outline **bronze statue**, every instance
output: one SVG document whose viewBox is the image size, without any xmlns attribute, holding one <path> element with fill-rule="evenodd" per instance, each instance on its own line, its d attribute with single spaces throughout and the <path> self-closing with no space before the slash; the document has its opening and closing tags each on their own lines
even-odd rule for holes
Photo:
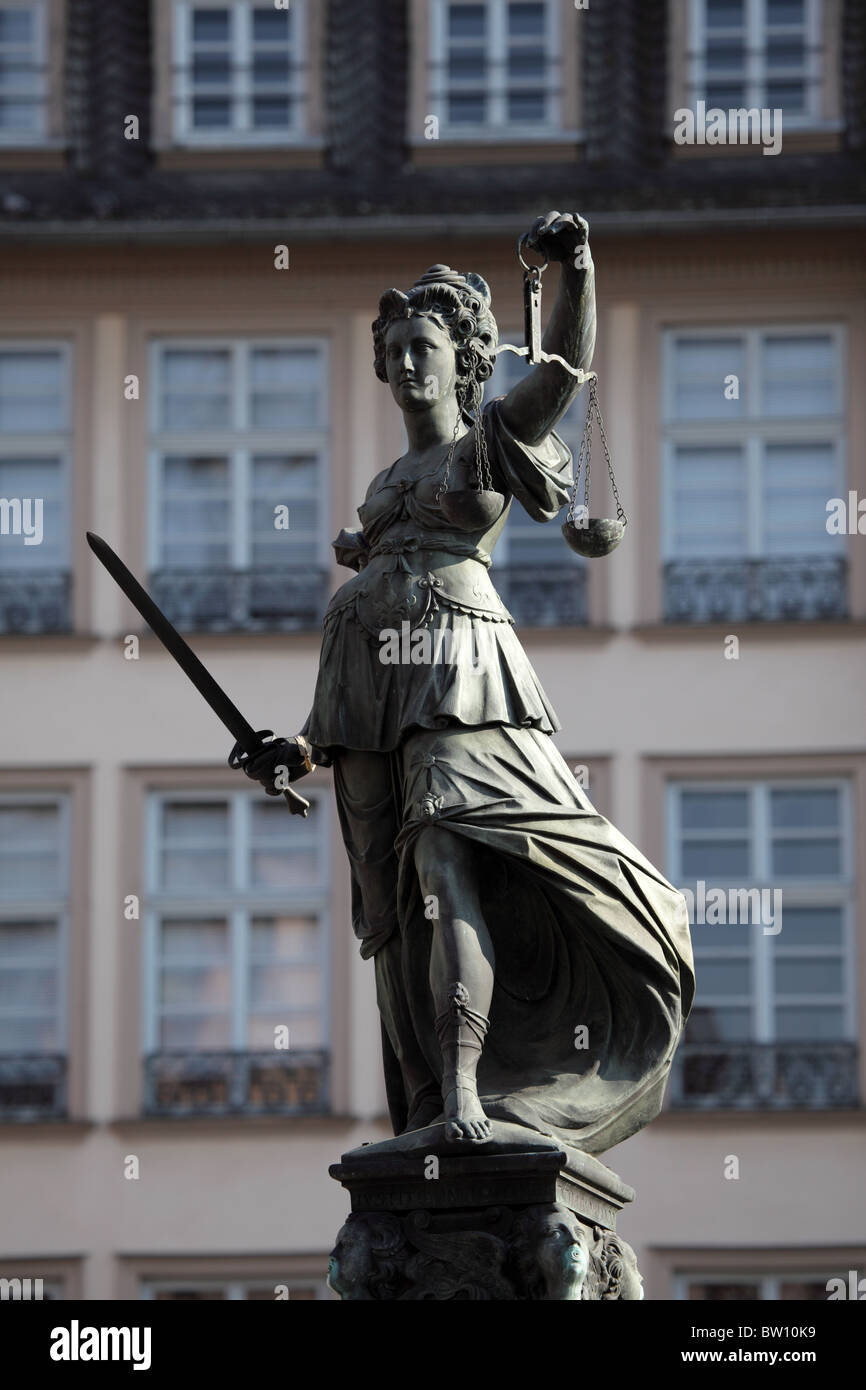
<svg viewBox="0 0 866 1390">
<path fill-rule="evenodd" d="M 562 266 L 558 292 L 542 344 L 547 356 L 504 397 L 481 406 L 483 386 L 493 371 L 498 336 L 486 282 L 436 264 L 406 293 L 386 291 L 373 327 L 376 375 L 389 386 L 405 420 L 409 450 L 375 477 L 359 510 L 361 530 L 341 533 L 334 545 L 341 563 L 358 572 L 335 593 L 326 611 L 318 679 L 311 714 L 297 738 L 275 740 L 242 766 L 273 795 L 318 764 L 332 765 L 342 832 L 352 871 L 354 931 L 375 967 L 388 1097 L 395 1135 L 443 1122 L 446 1142 L 481 1145 L 493 1136 L 492 1119 L 521 1126 L 591 1153 L 603 1152 L 654 1118 L 694 990 L 685 900 L 618 830 L 596 812 L 554 745 L 558 722 L 488 574 L 492 552 L 515 500 L 537 521 L 554 520 L 569 497 L 572 459 L 554 430 L 581 385 L 567 367 L 589 369 L 595 341 L 594 272 L 583 218 L 553 212 L 535 222 L 524 243 Z"/>
</svg>

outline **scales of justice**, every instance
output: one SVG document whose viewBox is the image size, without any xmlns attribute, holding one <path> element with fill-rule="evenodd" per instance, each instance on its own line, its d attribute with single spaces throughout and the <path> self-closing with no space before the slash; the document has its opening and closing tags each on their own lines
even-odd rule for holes
<svg viewBox="0 0 866 1390">
<path fill-rule="evenodd" d="M 254 730 L 107 544 L 89 533 L 91 547 L 237 740 L 228 761 L 302 815 L 309 806 L 293 785 L 318 766 L 330 766 L 352 885 L 352 925 L 363 957 L 373 962 L 392 1139 L 351 1150 L 330 1172 L 351 1194 L 352 1209 L 332 1252 L 329 1286 L 345 1300 L 614 1300 L 643 1296 L 633 1252 L 616 1233 L 616 1215 L 635 1193 L 598 1157 L 655 1118 L 695 989 L 686 905 L 682 896 L 591 803 L 555 746 L 559 724 L 490 575 L 491 557 L 513 505 L 548 523 L 569 504 L 562 534 L 572 550 L 594 559 L 612 553 L 626 527 L 597 400 L 594 271 L 584 219 L 551 211 L 519 238 L 527 338 L 522 348 L 499 343 L 489 287 L 480 275 L 435 264 L 407 290 L 386 290 L 373 326 L 374 368 L 404 416 L 408 450 L 373 478 L 358 512 L 360 528 L 341 531 L 334 544 L 338 561 L 353 572 L 327 606 L 317 681 L 308 720 L 293 739 Z M 382 632 L 405 624 L 448 639 L 452 650 L 477 652 L 474 663 L 380 661 Z M 589 517 L 590 456 L 594 423 L 600 430 L 617 518 Z M 484 403 L 484 388 L 500 351 L 518 352 L 532 369 L 506 395 Z M 576 462 L 555 427 L 586 383 L 590 394 Z M 556 297 L 542 338 L 540 280 L 553 260 L 561 265 Z"/>
</svg>

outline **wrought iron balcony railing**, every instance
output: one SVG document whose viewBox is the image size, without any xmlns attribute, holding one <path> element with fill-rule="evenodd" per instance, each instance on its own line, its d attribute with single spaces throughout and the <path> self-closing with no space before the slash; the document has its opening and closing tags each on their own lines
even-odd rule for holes
<svg viewBox="0 0 866 1390">
<path fill-rule="evenodd" d="M 499 594 L 518 626 L 533 627 L 547 627 L 585 625 L 588 621 L 586 566 L 577 564 L 552 565 L 542 564 L 536 566 L 510 566 L 494 567 L 491 571 L 491 578 Z"/>
<path fill-rule="evenodd" d="M 0 633 L 7 635 L 64 633 L 70 631 L 72 626 L 71 603 L 71 575 L 65 571 L 21 571 L 0 571 Z"/>
<path fill-rule="evenodd" d="M 0 1054 L 0 1121 L 25 1121 L 65 1118 L 67 1106 L 67 1057 L 61 1054 L 8 1054 Z"/>
<path fill-rule="evenodd" d="M 676 560 L 665 563 L 663 575 L 665 621 L 683 623 L 813 621 L 848 617 L 847 566 L 844 556 L 818 558 L 776 557 L 764 559 Z"/>
<path fill-rule="evenodd" d="M 150 593 L 169 619 L 179 628 L 194 631 L 314 630 L 320 626 L 326 602 L 328 571 L 323 567 L 309 566 L 304 568 L 269 567 L 235 570 L 224 567 L 157 570 L 150 577 Z"/>
<path fill-rule="evenodd" d="M 684 1043 L 679 1048 L 672 1068 L 669 1094 L 672 1107 L 679 1109 L 758 1109 L 769 1110 L 850 1108 L 859 1106 L 857 1044 L 846 1042 L 752 1043 Z"/>
<path fill-rule="evenodd" d="M 257 1115 L 272 1114 L 295 1116 L 327 1113 L 329 1109 L 328 1081 L 329 1055 L 325 1050 L 271 1052 L 230 1051 L 153 1053 L 144 1058 L 144 1113 L 153 1116 L 211 1116 L 235 1114 Z"/>
</svg>

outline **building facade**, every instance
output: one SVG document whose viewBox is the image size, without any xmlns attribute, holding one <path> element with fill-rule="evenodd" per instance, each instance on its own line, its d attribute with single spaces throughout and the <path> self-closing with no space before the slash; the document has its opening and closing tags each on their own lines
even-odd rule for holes
<svg viewBox="0 0 866 1390">
<path fill-rule="evenodd" d="M 628 526 L 622 546 L 606 560 L 579 562 L 551 526 L 511 516 L 492 571 L 562 725 L 557 742 L 592 799 L 692 900 L 699 994 L 660 1118 L 606 1158 L 639 1195 L 620 1221 L 654 1299 L 827 1298 L 827 1280 L 866 1272 L 866 1216 L 859 1190 L 865 1154 L 866 732 L 863 701 L 866 618 L 866 169 L 866 24 L 855 0 L 636 0 L 582 8 L 564 0 L 292 0 L 285 5 L 239 0 L 0 0 L 0 1147 L 0 1278 L 42 1278 L 46 1298 L 324 1298 L 327 1255 L 348 1204 L 326 1169 L 349 1147 L 388 1135 L 373 979 L 352 938 L 348 875 L 326 768 L 302 782 L 312 814 L 294 819 L 226 766 L 230 739 L 90 554 L 84 532 L 102 534 L 146 583 L 250 721 L 290 735 L 303 725 L 315 683 L 322 607 L 343 576 L 330 546 L 376 473 L 404 451 L 400 413 L 373 374 L 371 326 L 380 294 L 442 260 L 488 278 L 503 342 L 524 338 L 517 236 L 552 206 L 587 216 L 597 272 L 599 399 Z M 598 434 L 593 449 L 593 512 L 611 508 Z M 577 454 L 585 405 L 580 398 L 561 429 Z M 523 366 L 503 353 L 492 388 L 505 390 Z"/>
</svg>

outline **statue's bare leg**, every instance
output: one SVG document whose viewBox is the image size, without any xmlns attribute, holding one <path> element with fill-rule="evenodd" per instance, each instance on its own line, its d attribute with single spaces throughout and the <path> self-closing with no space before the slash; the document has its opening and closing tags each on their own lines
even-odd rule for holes
<svg viewBox="0 0 866 1390">
<path fill-rule="evenodd" d="M 430 979 L 443 1064 L 442 1100 L 448 1140 L 483 1142 L 491 1137 L 491 1126 L 479 1102 L 475 1076 L 487 1028 L 494 981 L 494 950 L 480 907 L 472 846 L 458 835 L 441 827 L 426 827 L 419 835 L 415 850 L 415 862 L 423 897 L 435 899 L 430 967 Z"/>
</svg>

